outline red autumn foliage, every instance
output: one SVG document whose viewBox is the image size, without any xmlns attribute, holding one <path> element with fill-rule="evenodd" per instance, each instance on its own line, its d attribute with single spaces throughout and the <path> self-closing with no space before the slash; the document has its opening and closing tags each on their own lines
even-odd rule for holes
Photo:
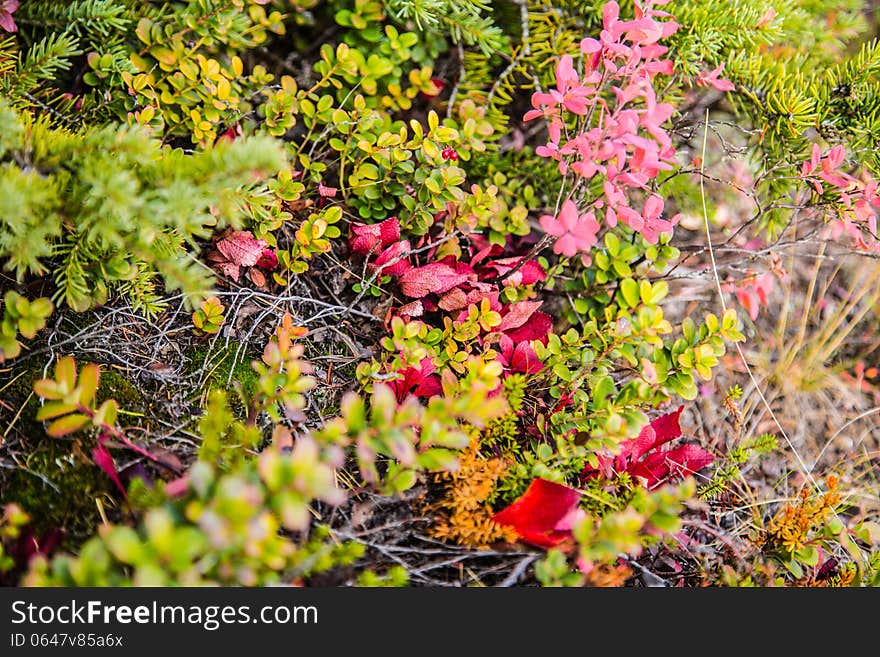
<svg viewBox="0 0 880 657">
<path fill-rule="evenodd" d="M 372 264 L 374 268 L 381 271 L 381 273 L 393 276 L 400 276 L 413 267 L 412 266 L 406 255 L 412 248 L 409 240 L 401 240 L 393 243 L 381 252 Z"/>
<path fill-rule="evenodd" d="M 267 247 L 267 241 L 256 239 L 250 231 L 234 231 L 216 243 L 215 248 L 208 254 L 207 258 L 219 272 L 235 281 L 239 280 L 242 267 L 249 267 L 258 266 L 271 271 L 278 266 L 278 258 L 273 249 Z"/>
<path fill-rule="evenodd" d="M 420 363 L 419 368 L 408 367 L 398 371 L 402 378 L 389 381 L 388 384 L 395 393 L 398 403 L 402 403 L 410 394 L 419 397 L 430 397 L 440 394 L 442 390 L 439 376 L 435 372 L 435 366 L 430 358 L 425 358 Z"/>
<path fill-rule="evenodd" d="M 407 296 L 413 298 L 421 298 L 433 293 L 441 294 L 467 281 L 469 276 L 465 273 L 461 273 L 451 266 L 440 262 L 436 262 L 420 267 L 416 267 L 408 270 L 400 278 L 401 291 Z"/>
<path fill-rule="evenodd" d="M 269 271 L 274 271 L 278 265 L 278 258 L 274 250 L 268 248 L 264 248 L 255 265 Z"/>
<path fill-rule="evenodd" d="M 355 254 L 365 256 L 376 253 L 378 249 L 383 249 L 400 240 L 401 235 L 399 221 L 395 216 L 378 223 L 369 225 L 356 223 L 352 227 L 353 236 L 350 242 L 351 251 Z"/>
<path fill-rule="evenodd" d="M 521 342 L 517 345 L 508 335 L 503 335 L 499 344 L 500 350 L 499 360 L 507 371 L 515 373 L 535 374 L 541 371 L 544 366 L 539 359 L 530 342 Z"/>
<path fill-rule="evenodd" d="M 585 515 L 578 507 L 581 495 L 577 490 L 566 486 L 539 478 L 532 481 L 525 493 L 521 497 L 493 516 L 493 521 L 499 524 L 510 526 L 515 530 L 522 541 L 539 547 L 548 548 L 558 545 L 571 536 L 571 530 L 576 521 Z"/>
<path fill-rule="evenodd" d="M 617 456 L 600 456 L 598 468 L 588 467 L 583 470 L 582 477 L 587 478 L 599 476 L 607 478 L 626 472 L 637 481 L 641 481 L 647 490 L 653 489 L 670 480 L 692 474 L 709 464 L 715 459 L 712 455 L 697 445 L 687 444 L 671 449 L 664 450 L 660 448 L 682 435 L 679 419 L 684 406 L 680 406 L 677 410 L 659 417 L 643 428 L 636 438 L 622 442 Z"/>
</svg>

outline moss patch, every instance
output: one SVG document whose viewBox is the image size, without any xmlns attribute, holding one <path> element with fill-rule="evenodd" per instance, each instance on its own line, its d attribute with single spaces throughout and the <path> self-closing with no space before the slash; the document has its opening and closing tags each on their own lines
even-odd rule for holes
<svg viewBox="0 0 880 657">
<path fill-rule="evenodd" d="M 238 386 L 247 398 L 252 398 L 258 390 L 258 376 L 250 364 L 258 355 L 246 349 L 239 350 L 240 345 L 236 343 L 231 343 L 227 346 L 220 344 L 216 345 L 212 348 L 207 344 L 199 345 L 193 348 L 190 354 L 190 365 L 187 372 L 193 374 L 203 372 L 207 372 L 202 385 L 203 390 L 218 388 L 226 390 L 233 389 Z M 231 395 L 231 401 L 235 399 L 235 395 Z"/>
</svg>

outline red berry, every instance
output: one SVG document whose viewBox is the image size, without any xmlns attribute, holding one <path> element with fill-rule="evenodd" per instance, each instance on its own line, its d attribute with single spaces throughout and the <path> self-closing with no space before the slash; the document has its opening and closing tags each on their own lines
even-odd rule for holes
<svg viewBox="0 0 880 657">
<path fill-rule="evenodd" d="M 450 147 L 447 147 L 442 150 L 441 155 L 443 159 L 448 160 L 457 160 L 459 157 L 457 151 Z"/>
</svg>

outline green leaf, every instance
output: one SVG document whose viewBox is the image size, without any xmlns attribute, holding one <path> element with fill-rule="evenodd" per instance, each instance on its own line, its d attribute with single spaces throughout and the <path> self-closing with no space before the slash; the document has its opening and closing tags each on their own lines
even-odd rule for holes
<svg viewBox="0 0 880 657">
<path fill-rule="evenodd" d="M 58 384 L 61 391 L 66 394 L 74 389 L 76 381 L 76 366 L 73 357 L 69 356 L 65 356 L 58 360 L 55 369 L 55 379 Z"/>
<path fill-rule="evenodd" d="M 53 437 L 62 437 L 78 430 L 90 422 L 90 417 L 79 413 L 75 413 L 61 418 L 53 422 L 47 429 L 47 434 Z"/>
<path fill-rule="evenodd" d="M 453 471 L 457 469 L 459 464 L 456 456 L 451 450 L 433 448 L 427 450 L 419 456 L 419 463 L 423 468 L 433 471 Z"/>
<path fill-rule="evenodd" d="M 52 419 L 75 411 L 78 407 L 74 404 L 70 404 L 59 401 L 53 401 L 43 405 L 43 406 L 37 410 L 36 419 L 40 421 Z"/>
<path fill-rule="evenodd" d="M 608 396 L 612 394 L 615 386 L 613 380 L 610 376 L 602 376 L 592 386 L 594 407 L 599 408 L 603 407 Z"/>
<path fill-rule="evenodd" d="M 805 546 L 795 552 L 795 558 L 805 565 L 815 567 L 819 562 L 819 551 L 813 546 Z"/>
<path fill-rule="evenodd" d="M 117 401 L 110 399 L 104 401 L 102 405 L 96 410 L 92 422 L 97 426 L 105 425 L 112 426 L 115 424 L 117 416 L 118 408 Z"/>
<path fill-rule="evenodd" d="M 631 278 L 624 278 L 620 284 L 620 290 L 626 302 L 630 308 L 634 308 L 640 304 L 639 285 Z"/>
<path fill-rule="evenodd" d="M 103 537 L 109 551 L 121 562 L 131 565 L 136 565 L 143 559 L 144 553 L 143 543 L 135 531 L 129 527 L 117 525 Z"/>
<path fill-rule="evenodd" d="M 78 387 L 80 391 L 80 402 L 85 406 L 90 406 L 96 394 L 100 379 L 100 369 L 97 364 L 91 363 L 83 368 L 80 374 Z"/>
<path fill-rule="evenodd" d="M 57 383 L 54 379 L 41 379 L 35 382 L 33 387 L 34 391 L 40 398 L 48 400 L 57 400 L 61 399 L 65 396 L 63 392 L 60 391 Z"/>
</svg>

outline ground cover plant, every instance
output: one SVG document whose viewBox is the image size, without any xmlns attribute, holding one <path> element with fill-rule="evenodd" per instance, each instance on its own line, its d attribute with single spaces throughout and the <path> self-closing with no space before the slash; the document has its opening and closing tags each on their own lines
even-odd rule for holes
<svg viewBox="0 0 880 657">
<path fill-rule="evenodd" d="M 397 586 L 872 586 L 880 584 L 880 274 L 877 217 L 880 212 L 880 52 L 876 4 L 857 0 L 178 0 L 0 0 L 0 583 L 16 586 L 206 585 Z"/>
</svg>

